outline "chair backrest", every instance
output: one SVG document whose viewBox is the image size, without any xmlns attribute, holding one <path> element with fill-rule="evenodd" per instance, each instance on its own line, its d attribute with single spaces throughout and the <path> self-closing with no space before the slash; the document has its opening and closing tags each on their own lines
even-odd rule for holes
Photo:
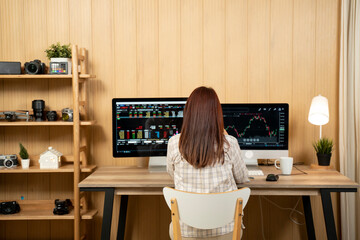
<svg viewBox="0 0 360 240">
<path fill-rule="evenodd" d="M 209 193 L 205 194 L 201 193 L 194 193 L 177 190 L 167 187 L 162 189 L 164 197 L 169 208 L 171 209 L 171 199 L 176 199 L 178 206 L 180 220 L 184 223 L 193 227 L 201 229 L 211 229 L 221 227 L 229 223 L 234 220 L 234 217 L 237 199 L 241 198 L 243 201 L 242 205 L 244 210 L 250 195 L 250 188 L 244 188 L 237 190 L 228 192 L 216 193 Z"/>
</svg>

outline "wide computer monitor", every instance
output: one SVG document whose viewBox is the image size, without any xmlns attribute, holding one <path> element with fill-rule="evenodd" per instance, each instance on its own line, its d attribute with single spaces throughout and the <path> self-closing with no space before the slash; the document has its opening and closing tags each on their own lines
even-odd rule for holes
<svg viewBox="0 0 360 240">
<path fill-rule="evenodd" d="M 180 133 L 182 124 L 184 106 L 185 108 L 186 98 L 113 98 L 112 103 L 113 133 L 113 157 L 145 157 L 166 156 L 168 140 L 173 136 Z"/>
<path fill-rule="evenodd" d="M 267 104 L 264 103 L 260 104 L 222 104 L 224 120 L 224 127 L 228 134 L 233 136 L 237 139 L 241 149 L 242 149 L 242 156 L 247 165 L 257 165 L 257 159 L 274 159 L 288 156 L 288 137 L 289 115 L 289 108 L 288 104 Z"/>
</svg>

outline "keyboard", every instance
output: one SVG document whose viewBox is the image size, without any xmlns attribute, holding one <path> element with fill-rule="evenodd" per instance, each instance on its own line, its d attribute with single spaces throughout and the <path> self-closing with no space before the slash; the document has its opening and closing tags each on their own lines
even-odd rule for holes
<svg viewBox="0 0 360 240">
<path fill-rule="evenodd" d="M 256 165 L 247 165 L 248 172 L 249 176 L 264 176 L 264 174 L 262 170 Z"/>
<path fill-rule="evenodd" d="M 264 176 L 264 174 L 262 170 L 249 170 L 248 172 L 249 176 Z"/>
</svg>

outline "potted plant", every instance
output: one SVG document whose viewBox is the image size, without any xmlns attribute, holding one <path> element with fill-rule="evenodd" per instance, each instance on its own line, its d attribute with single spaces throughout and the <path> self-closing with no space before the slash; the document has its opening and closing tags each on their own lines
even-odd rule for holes
<svg viewBox="0 0 360 240">
<path fill-rule="evenodd" d="M 20 149 L 19 156 L 20 154 L 21 160 L 21 164 L 23 169 L 28 169 L 29 167 L 30 162 L 29 155 L 26 149 L 22 144 L 23 143 L 19 143 Z"/>
<path fill-rule="evenodd" d="M 71 74 L 71 57 L 72 57 L 70 44 L 66 45 L 62 45 L 61 46 L 59 42 L 55 44 L 53 44 L 47 49 L 45 51 L 50 61 L 50 73 L 53 74 L 62 74 L 66 73 L 63 67 L 59 67 L 62 65 L 55 63 L 67 63 L 67 74 Z M 56 66 L 54 67 L 52 69 L 52 66 Z"/>
<path fill-rule="evenodd" d="M 318 162 L 320 166 L 329 166 L 333 148 L 334 145 L 332 140 L 327 138 L 322 138 L 312 144 L 317 154 Z"/>
</svg>

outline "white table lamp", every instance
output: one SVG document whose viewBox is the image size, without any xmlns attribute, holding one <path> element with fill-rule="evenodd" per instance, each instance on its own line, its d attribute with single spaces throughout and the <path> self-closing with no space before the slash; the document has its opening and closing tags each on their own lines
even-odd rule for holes
<svg viewBox="0 0 360 240">
<path fill-rule="evenodd" d="M 322 125 L 328 124 L 329 120 L 329 111 L 328 100 L 327 98 L 320 95 L 316 96 L 312 100 L 309 112 L 308 119 L 309 122 L 315 125 L 319 125 L 320 127 L 320 138 L 321 140 L 322 132 Z"/>
</svg>

